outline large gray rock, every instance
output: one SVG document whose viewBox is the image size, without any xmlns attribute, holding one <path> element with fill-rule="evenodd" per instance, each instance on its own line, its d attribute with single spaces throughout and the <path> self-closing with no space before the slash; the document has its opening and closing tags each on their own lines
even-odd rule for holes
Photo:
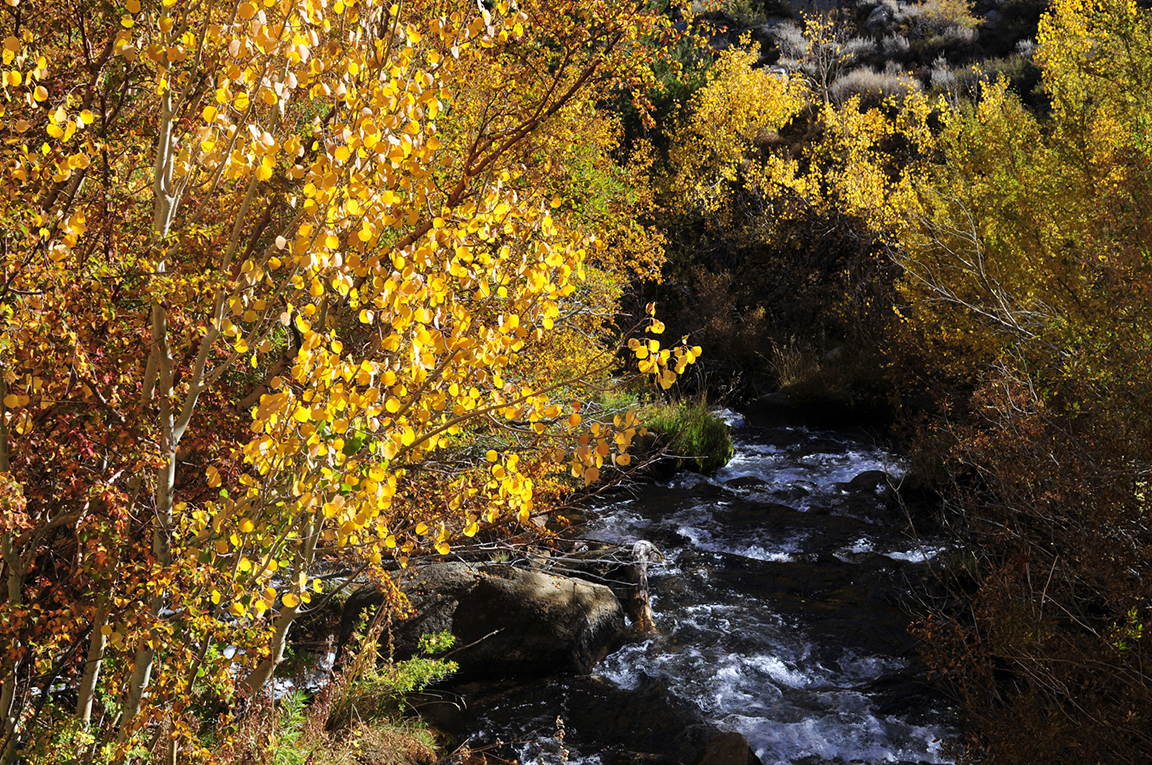
<svg viewBox="0 0 1152 765">
<path fill-rule="evenodd" d="M 621 642 L 625 633 L 624 612 L 618 599 L 608 587 L 501 564 L 442 563 L 426 565 L 399 582 L 414 610 L 412 617 L 392 624 L 392 636 L 397 660 L 413 655 L 421 635 L 449 630 L 456 638 L 457 647 L 450 657 L 459 664 L 461 677 L 542 676 L 569 673 L 587 673 L 593 665 Z M 364 588 L 349 599 L 342 622 L 342 639 L 346 639 L 361 610 L 382 600 L 374 588 Z"/>
<path fill-rule="evenodd" d="M 899 5 L 891 0 L 884 0 L 871 11 L 864 22 L 865 29 L 874 36 L 878 36 L 890 33 L 896 30 L 899 25 L 905 21 L 906 17 Z"/>
</svg>

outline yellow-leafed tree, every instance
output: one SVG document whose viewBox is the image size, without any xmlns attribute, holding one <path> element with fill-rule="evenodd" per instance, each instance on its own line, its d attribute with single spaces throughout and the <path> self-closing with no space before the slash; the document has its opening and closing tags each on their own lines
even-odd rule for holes
<svg viewBox="0 0 1152 765">
<path fill-rule="evenodd" d="M 190 708 L 196 699 L 258 693 L 268 683 L 294 619 L 321 588 L 311 566 L 323 550 L 369 565 L 438 551 L 484 528 L 526 522 L 536 512 L 537 480 L 559 466 L 590 483 L 605 464 L 622 463 L 638 422 L 580 423 L 579 392 L 616 363 L 599 318 L 615 289 L 612 274 L 660 262 L 659 240 L 631 222 L 650 197 L 610 160 L 621 131 L 597 106 L 629 91 L 643 109 L 653 52 L 669 32 L 664 17 L 607 0 L 473 4 L 433 0 L 55 1 L 7 0 L 0 22 L 3 40 L 0 226 L 5 232 L 0 280 L 0 467 L 4 519 L 0 678 L 0 762 L 9 763 L 69 725 L 114 759 L 160 749 L 203 757 Z M 668 387 L 695 353 L 638 342 L 639 372 Z M 76 708 L 64 711 L 46 690 L 59 680 L 76 689 Z M 637 329 L 658 333 L 662 325 L 648 318 Z"/>
</svg>

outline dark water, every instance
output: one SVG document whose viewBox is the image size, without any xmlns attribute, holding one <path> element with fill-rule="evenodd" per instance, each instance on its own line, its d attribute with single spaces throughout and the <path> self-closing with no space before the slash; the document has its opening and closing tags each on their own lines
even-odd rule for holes
<svg viewBox="0 0 1152 765">
<path fill-rule="evenodd" d="M 906 600 L 940 546 L 909 536 L 907 518 L 890 490 L 903 474 L 899 458 L 863 435 L 794 428 L 759 429 L 743 427 L 738 415 L 727 413 L 735 425 L 736 457 L 711 479 L 685 473 L 666 485 L 644 487 L 638 496 L 588 510 L 586 536 L 615 543 L 649 539 L 667 558 L 650 576 L 659 635 L 629 644 L 604 660 L 592 678 L 556 678 L 530 684 L 460 688 L 468 708 L 459 730 L 476 744 L 520 738 L 514 754 L 524 762 L 559 762 L 564 748 L 570 762 L 609 762 L 613 751 L 653 752 L 688 762 L 697 746 L 717 729 L 742 732 L 764 763 L 939 763 L 951 720 L 944 703 L 927 686 L 907 629 Z M 557 716 L 564 721 L 563 740 L 555 736 Z"/>
</svg>

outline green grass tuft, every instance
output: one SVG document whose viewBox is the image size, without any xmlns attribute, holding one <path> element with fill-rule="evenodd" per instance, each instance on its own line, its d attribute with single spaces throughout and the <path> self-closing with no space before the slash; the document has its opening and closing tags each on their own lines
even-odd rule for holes
<svg viewBox="0 0 1152 765">
<path fill-rule="evenodd" d="M 704 399 L 681 401 L 669 404 L 653 404 L 643 409 L 642 418 L 648 429 L 659 437 L 660 442 L 667 445 L 669 454 L 678 458 L 678 468 L 707 474 L 722 468 L 733 456 L 734 450 L 728 426 L 711 410 Z"/>
</svg>

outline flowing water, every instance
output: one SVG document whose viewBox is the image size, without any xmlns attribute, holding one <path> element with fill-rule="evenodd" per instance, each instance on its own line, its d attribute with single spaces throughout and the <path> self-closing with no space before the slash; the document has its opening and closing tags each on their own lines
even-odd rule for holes
<svg viewBox="0 0 1152 765">
<path fill-rule="evenodd" d="M 907 517 L 890 488 L 903 476 L 900 458 L 862 435 L 797 428 L 758 429 L 745 426 L 737 414 L 726 413 L 735 427 L 736 457 L 712 478 L 683 473 L 665 485 L 645 486 L 634 496 L 587 510 L 587 537 L 617 544 L 649 539 L 667 558 L 649 576 L 659 634 L 623 647 L 603 661 L 592 678 L 555 678 L 528 684 L 460 689 L 470 707 L 461 731 L 477 744 L 519 738 L 516 754 L 523 762 L 560 762 L 563 747 L 570 762 L 602 763 L 606 751 L 652 752 L 686 762 L 700 742 L 717 729 L 741 732 L 764 763 L 939 763 L 951 729 L 948 709 L 926 684 L 907 631 L 906 599 L 941 546 L 909 536 Z M 564 736 L 555 736 L 556 717 L 563 719 Z"/>
</svg>

